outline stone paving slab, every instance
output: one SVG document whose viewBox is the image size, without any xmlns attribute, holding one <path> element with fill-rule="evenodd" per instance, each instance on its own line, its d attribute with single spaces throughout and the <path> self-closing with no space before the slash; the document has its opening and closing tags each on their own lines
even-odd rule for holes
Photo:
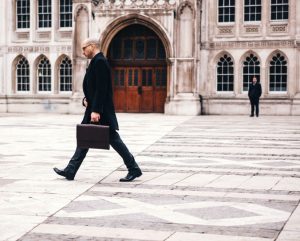
<svg viewBox="0 0 300 241">
<path fill-rule="evenodd" d="M 119 114 L 122 138 L 132 151 L 143 170 L 143 176 L 130 183 L 121 183 L 117 180 L 127 173 L 117 154 L 112 151 L 91 150 L 75 180 L 71 182 L 56 176 L 51 169 L 55 165 L 64 167 L 75 146 L 74 127 L 80 120 L 80 116 L 52 115 L 23 116 L 3 115 L 0 119 L 0 130 L 4 137 L 0 141 L 0 163 L 3 168 L 0 169 L 0 216 L 6 221 L 0 223 L 0 240 L 77 240 L 136 241 L 141 240 L 196 241 L 296 241 L 300 241 L 300 213 L 299 209 L 300 193 L 300 117 L 269 117 L 251 118 L 244 116 L 206 116 L 188 117 L 168 116 L 156 114 Z M 21 147 L 16 151 L 15 142 Z"/>
</svg>

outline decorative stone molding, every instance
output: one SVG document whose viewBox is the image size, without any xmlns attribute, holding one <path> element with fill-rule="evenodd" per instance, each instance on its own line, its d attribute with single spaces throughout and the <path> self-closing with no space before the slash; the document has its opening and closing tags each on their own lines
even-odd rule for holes
<svg viewBox="0 0 300 241">
<path fill-rule="evenodd" d="M 81 11 L 86 11 L 88 13 L 89 12 L 87 6 L 86 6 L 82 4 L 80 5 L 75 9 L 74 20 L 75 21 L 76 21 L 78 16 L 79 16 Z"/>
<path fill-rule="evenodd" d="M 219 25 L 218 30 L 218 34 L 221 35 L 233 35 L 233 33 L 234 27 L 232 26 L 226 26 L 222 27 L 224 26 L 220 27 Z"/>
<path fill-rule="evenodd" d="M 245 33 L 259 33 L 259 27 L 245 27 Z"/>
<path fill-rule="evenodd" d="M 191 3 L 187 1 L 186 1 L 182 3 L 181 3 L 178 8 L 178 16 L 180 16 L 183 12 L 184 8 L 188 7 L 194 15 L 194 9 Z"/>
<path fill-rule="evenodd" d="M 280 25 L 271 25 L 271 32 L 274 33 L 287 33 L 287 24 L 282 25 L 282 24 Z"/>
<path fill-rule="evenodd" d="M 284 48 L 288 47 L 292 48 L 296 47 L 296 45 L 295 41 L 291 40 L 273 41 L 270 40 L 266 41 L 255 41 L 257 42 L 251 41 L 238 41 L 216 42 L 212 43 L 206 42 L 201 44 L 201 49 L 213 50 L 217 50 L 227 48 L 232 48 L 236 49 L 245 48 Z"/>
<path fill-rule="evenodd" d="M 95 12 L 100 11 L 106 10 L 123 9 L 164 9 L 166 10 L 175 9 L 176 1 L 174 0 L 99 0 L 97 1 L 93 1 L 94 5 L 94 8 Z"/>
<path fill-rule="evenodd" d="M 51 52 L 56 52 L 54 51 L 62 52 L 66 52 L 71 53 L 72 51 L 72 46 L 12 46 L 7 48 L 8 53 L 32 53 Z"/>
<path fill-rule="evenodd" d="M 37 32 L 36 34 L 36 38 L 39 40 L 47 40 L 51 39 L 51 32 L 50 31 L 48 32 Z"/>
<path fill-rule="evenodd" d="M 28 40 L 29 38 L 29 34 L 31 33 L 27 32 L 16 32 L 16 36 L 15 34 L 16 38 L 16 41 L 21 40 Z"/>
</svg>

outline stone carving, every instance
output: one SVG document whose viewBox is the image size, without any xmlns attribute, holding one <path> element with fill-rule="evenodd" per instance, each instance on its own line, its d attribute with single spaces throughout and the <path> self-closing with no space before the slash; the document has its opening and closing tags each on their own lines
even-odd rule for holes
<svg viewBox="0 0 300 241">
<path fill-rule="evenodd" d="M 75 11 L 74 18 L 75 22 L 76 21 L 78 16 L 79 16 L 81 11 L 83 10 L 87 12 L 88 14 L 88 8 L 84 5 L 80 5 L 80 7 L 79 5 Z"/>
<path fill-rule="evenodd" d="M 287 32 L 287 25 L 274 25 L 271 27 L 271 31 L 274 32 Z"/>
<path fill-rule="evenodd" d="M 231 27 L 218 27 L 219 33 L 220 34 L 233 34 L 233 27 L 229 26 Z"/>
<path fill-rule="evenodd" d="M 21 32 L 23 33 L 18 33 L 16 34 L 16 38 L 19 40 L 29 39 L 29 32 Z"/>
<path fill-rule="evenodd" d="M 53 52 L 57 51 L 64 52 L 72 53 L 72 46 L 68 46 L 67 45 L 63 46 L 25 46 L 14 46 L 8 47 L 8 53 L 32 53 Z"/>
<path fill-rule="evenodd" d="M 246 33 L 258 33 L 259 32 L 259 28 L 257 27 L 246 27 L 245 30 Z"/>
<path fill-rule="evenodd" d="M 216 50 L 216 49 L 233 48 L 233 49 L 240 48 L 254 48 L 252 47 L 259 48 L 266 48 L 271 47 L 269 48 L 289 47 L 295 47 L 297 46 L 295 42 L 296 41 L 291 40 L 273 41 L 270 40 L 266 41 L 225 41 L 212 43 L 206 42 L 201 44 L 201 49 Z"/>
<path fill-rule="evenodd" d="M 151 9 L 155 8 L 160 9 L 167 9 L 165 10 L 173 9 L 175 8 L 176 2 L 175 0 L 95 0 L 97 1 L 93 1 L 94 5 L 94 9 L 95 11 L 120 9 L 147 9 L 151 8 Z"/>
<path fill-rule="evenodd" d="M 179 7 L 178 8 L 178 13 L 179 13 L 178 15 L 184 14 L 183 13 L 184 8 L 188 7 L 191 11 L 193 15 L 194 11 L 194 10 L 191 3 L 187 1 L 182 3 L 181 3 Z"/>
</svg>

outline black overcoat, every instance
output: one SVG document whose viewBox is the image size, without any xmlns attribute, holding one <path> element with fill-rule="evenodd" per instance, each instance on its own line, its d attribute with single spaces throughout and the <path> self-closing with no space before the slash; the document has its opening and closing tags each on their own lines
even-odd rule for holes
<svg viewBox="0 0 300 241">
<path fill-rule="evenodd" d="M 254 86 L 254 84 L 250 84 L 249 87 L 248 96 L 251 101 L 258 101 L 262 93 L 261 84 L 257 82 Z"/>
<path fill-rule="evenodd" d="M 83 90 L 88 106 L 86 109 L 85 115 L 82 123 L 90 123 L 90 118 L 91 112 L 95 112 L 101 114 L 100 124 L 110 126 L 110 129 L 118 130 L 119 129 L 114 107 L 113 100 L 113 94 L 111 76 L 111 72 L 109 64 L 107 60 L 104 56 L 102 52 L 98 52 L 92 59 L 87 69 L 83 82 Z"/>
</svg>

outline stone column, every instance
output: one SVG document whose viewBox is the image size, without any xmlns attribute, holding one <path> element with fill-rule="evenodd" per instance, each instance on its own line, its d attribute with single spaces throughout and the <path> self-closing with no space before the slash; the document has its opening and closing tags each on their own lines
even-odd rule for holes
<svg viewBox="0 0 300 241">
<path fill-rule="evenodd" d="M 72 96 L 72 100 L 70 104 L 70 113 L 82 113 L 82 109 L 78 106 L 81 106 L 81 101 L 83 97 L 82 86 L 83 80 L 86 70 L 88 61 L 82 54 L 81 44 L 85 39 L 89 37 L 89 32 L 90 26 L 89 19 L 90 13 L 88 3 L 84 4 L 73 4 L 74 27 L 73 36 L 73 80 L 72 89 L 73 93 Z"/>
<path fill-rule="evenodd" d="M 176 22 L 177 26 L 177 53 L 175 66 L 176 70 L 175 81 L 176 84 L 174 96 L 169 103 L 166 103 L 165 112 L 168 114 L 196 115 L 200 113 L 200 109 L 199 100 L 198 96 L 195 96 L 195 88 L 196 84 L 195 77 L 195 40 L 196 35 L 195 28 L 196 27 L 195 20 L 194 8 L 191 2 L 183 2 L 179 7 L 177 13 L 178 18 Z"/>
</svg>

